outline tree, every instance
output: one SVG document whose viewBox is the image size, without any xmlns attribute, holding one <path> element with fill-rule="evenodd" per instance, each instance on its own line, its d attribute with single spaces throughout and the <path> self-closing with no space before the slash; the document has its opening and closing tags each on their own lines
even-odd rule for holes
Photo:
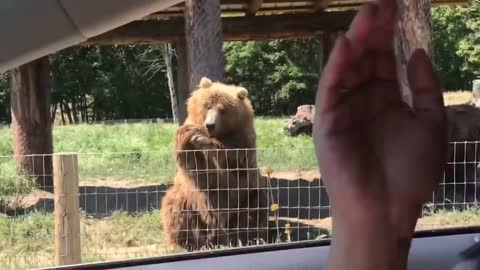
<svg viewBox="0 0 480 270">
<path fill-rule="evenodd" d="M 416 49 L 423 49 L 430 58 L 433 54 L 432 45 L 431 12 L 430 0 L 397 0 L 399 18 L 397 26 L 397 33 L 395 41 L 397 66 L 400 86 L 403 97 L 408 104 L 412 104 L 412 97 L 410 88 L 408 84 L 407 73 L 407 64 L 410 57 Z"/>
<path fill-rule="evenodd" d="M 462 42 L 471 32 L 467 26 L 467 21 L 470 16 L 471 9 L 461 6 L 443 6 L 433 8 L 432 13 L 432 39 L 434 59 L 435 66 L 443 85 L 446 90 L 451 90 L 470 89 L 474 74 L 470 68 L 462 49 L 460 47 Z"/>
<path fill-rule="evenodd" d="M 172 59 L 172 55 L 173 53 L 171 44 L 165 44 L 163 48 L 163 56 L 166 68 L 166 76 L 167 76 L 170 95 L 171 106 L 172 110 L 172 114 L 174 123 L 178 123 L 178 105 L 175 85 L 174 82 L 174 76 Z"/>
<path fill-rule="evenodd" d="M 310 104 L 314 98 L 319 74 L 321 51 L 320 43 L 315 39 L 308 39 L 304 40 L 286 40 L 253 42 L 229 42 L 224 45 L 226 58 L 227 82 L 242 85 L 248 89 L 257 115 L 281 115 L 294 113 L 297 106 L 304 104 Z"/>
<path fill-rule="evenodd" d="M 65 113 L 69 122 L 74 123 L 116 119 L 171 117 L 170 97 L 163 62 L 160 66 L 158 72 L 151 72 L 151 59 L 162 59 L 162 51 L 151 46 L 89 46 L 87 47 L 71 47 L 51 56 L 52 62 L 52 72 L 54 80 L 54 104 L 58 104 L 62 117 Z"/>
<path fill-rule="evenodd" d="M 20 173 L 36 179 L 37 186 L 42 189 L 53 192 L 52 161 L 51 155 L 53 151 L 52 136 L 52 125 L 50 115 L 50 101 L 51 85 L 49 69 L 49 62 L 47 57 L 43 57 L 14 69 L 11 72 L 11 104 L 14 153 L 18 169 Z"/>
<path fill-rule="evenodd" d="M 480 2 L 475 0 L 471 0 L 468 7 L 464 7 L 458 8 L 458 12 L 462 15 L 462 20 L 466 21 L 464 22 L 467 29 L 467 33 L 464 38 L 460 41 L 459 48 L 457 52 L 459 56 L 463 57 L 465 61 L 462 67 L 462 71 L 469 73 L 473 76 L 470 77 L 479 76 L 480 74 L 480 7 Z"/>
</svg>

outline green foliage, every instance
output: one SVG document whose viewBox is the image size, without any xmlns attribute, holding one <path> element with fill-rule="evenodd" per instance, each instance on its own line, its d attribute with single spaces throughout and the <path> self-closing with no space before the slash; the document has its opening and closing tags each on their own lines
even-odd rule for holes
<svg viewBox="0 0 480 270">
<path fill-rule="evenodd" d="M 460 42 L 458 53 L 461 56 L 465 58 L 466 62 L 462 67 L 464 72 L 465 71 L 471 72 L 477 76 L 480 75 L 480 2 L 477 0 L 471 0 L 469 6 L 461 9 L 463 15 L 462 19 L 465 23 L 466 28 L 468 29 L 467 33 Z"/>
<path fill-rule="evenodd" d="M 61 109 L 71 116 L 73 122 L 78 122 L 77 116 L 82 114 L 83 120 L 87 118 L 91 121 L 118 119 L 167 117 L 171 116 L 170 103 L 167 83 L 163 70 L 148 75 L 151 59 L 159 59 L 161 55 L 152 50 L 150 46 L 90 46 L 86 47 L 71 47 L 51 56 L 52 75 L 54 82 L 54 103 L 61 103 Z"/>
<path fill-rule="evenodd" d="M 470 32 L 466 23 L 469 16 L 470 10 L 467 8 L 459 6 L 448 6 L 446 7 L 437 7 L 433 9 L 432 14 L 433 29 L 432 38 L 434 53 L 434 60 L 437 71 L 445 89 L 453 90 L 462 89 L 471 89 L 471 82 L 474 77 L 474 71 L 468 68 L 468 62 L 463 54 L 458 52 L 462 50 L 462 41 Z"/>
<path fill-rule="evenodd" d="M 10 122 L 9 102 L 10 98 L 9 94 L 8 77 L 8 73 L 0 73 L 0 124 L 4 123 L 5 122 Z"/>
<path fill-rule="evenodd" d="M 245 86 L 249 91 L 257 115 L 281 115 L 294 113 L 297 107 L 302 104 L 311 104 L 314 99 L 319 71 L 320 46 L 318 40 L 313 39 L 309 40 L 286 40 L 262 42 L 226 42 L 224 48 L 227 61 L 226 69 L 228 82 Z"/>
<path fill-rule="evenodd" d="M 35 188 L 35 181 L 26 177 L 22 175 L 17 174 L 14 161 L 11 157 L 0 157 L 0 197 L 4 196 L 29 193 Z M 0 205 L 1 203 L 1 197 L 0 199 Z"/>
</svg>

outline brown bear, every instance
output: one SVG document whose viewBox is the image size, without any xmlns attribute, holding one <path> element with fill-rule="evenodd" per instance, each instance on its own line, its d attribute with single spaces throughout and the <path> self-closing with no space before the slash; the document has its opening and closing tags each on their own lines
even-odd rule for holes
<svg viewBox="0 0 480 270">
<path fill-rule="evenodd" d="M 256 155 L 256 136 L 254 128 L 254 112 L 246 88 L 215 82 L 203 77 L 198 89 L 193 92 L 187 102 L 187 120 L 175 133 L 174 142 L 177 171 L 173 186 L 168 190 L 162 201 L 162 221 L 168 246 L 180 246 L 190 251 L 209 247 L 246 245 L 260 241 L 268 241 L 268 228 L 269 194 L 265 178 L 261 177 L 257 166 Z"/>
</svg>

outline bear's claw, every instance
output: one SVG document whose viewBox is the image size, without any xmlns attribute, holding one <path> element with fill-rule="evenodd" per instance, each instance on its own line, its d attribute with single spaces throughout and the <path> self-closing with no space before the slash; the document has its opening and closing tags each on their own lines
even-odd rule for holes
<svg viewBox="0 0 480 270">
<path fill-rule="evenodd" d="M 190 141 L 196 148 L 203 149 L 216 149 L 223 148 L 223 146 L 217 139 L 208 137 L 203 134 L 199 133 L 194 133 L 196 134 L 193 134 L 190 140 Z"/>
</svg>

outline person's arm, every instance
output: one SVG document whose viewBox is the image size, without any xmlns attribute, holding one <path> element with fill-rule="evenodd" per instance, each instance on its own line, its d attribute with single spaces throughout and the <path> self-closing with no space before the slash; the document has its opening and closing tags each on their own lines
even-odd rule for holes
<svg viewBox="0 0 480 270">
<path fill-rule="evenodd" d="M 343 219 L 337 216 L 333 215 L 333 237 L 329 262 L 330 269 L 338 270 L 347 269 L 356 269 L 360 270 L 375 269 L 402 269 L 397 267 L 399 260 L 399 251 L 395 243 L 396 242 L 395 229 L 388 221 L 387 215 L 373 215 L 367 212 L 362 220 L 353 220 Z"/>
</svg>

